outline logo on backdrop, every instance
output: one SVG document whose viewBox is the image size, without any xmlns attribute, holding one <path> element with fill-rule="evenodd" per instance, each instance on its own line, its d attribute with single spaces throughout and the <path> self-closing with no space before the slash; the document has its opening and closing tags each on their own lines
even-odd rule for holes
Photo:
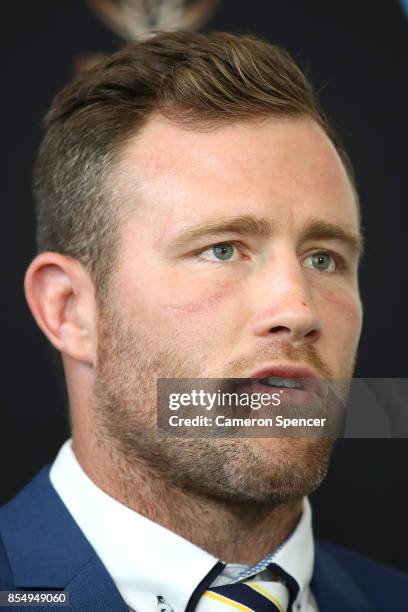
<svg viewBox="0 0 408 612">
<path fill-rule="evenodd" d="M 126 42 L 141 40 L 147 37 L 152 30 L 160 30 L 169 31 L 178 30 L 195 30 L 205 25 L 218 7 L 220 0 L 195 0 L 191 1 L 179 0 L 87 0 L 87 2 L 100 19 L 106 25 Z M 105 55 L 101 53 L 79 55 L 75 63 L 74 70 L 79 73 L 92 67 L 104 59 Z"/>
</svg>

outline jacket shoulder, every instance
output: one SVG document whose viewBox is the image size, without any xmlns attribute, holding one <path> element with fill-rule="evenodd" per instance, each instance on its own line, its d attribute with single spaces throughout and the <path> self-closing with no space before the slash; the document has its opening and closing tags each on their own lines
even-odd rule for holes
<svg viewBox="0 0 408 612">
<path fill-rule="evenodd" d="M 11 569 L 9 560 L 0 532 L 0 590 L 8 590 L 12 588 L 13 584 Z"/>
<path fill-rule="evenodd" d="M 49 478 L 50 466 L 46 466 L 15 497 L 0 508 L 0 564 L 7 560 L 12 574 L 14 583 L 20 587 L 39 584 L 55 587 L 66 583 L 95 556 L 95 552 L 75 522 L 53 487 Z"/>
<path fill-rule="evenodd" d="M 382 609 L 390 609 L 393 603 L 400 601 L 407 601 L 408 597 L 408 574 L 390 567 L 356 552 L 338 545 L 324 542 L 319 542 L 318 546 L 321 550 L 335 558 L 338 563 L 351 575 L 362 591 L 364 591 L 369 599 Z"/>
<path fill-rule="evenodd" d="M 127 612 L 128 608 L 104 565 L 58 495 L 49 478 L 50 466 L 46 466 L 19 494 L 0 509 L 0 586 L 5 590 L 14 588 L 26 590 L 68 590 L 72 609 L 79 612 L 100 611 L 107 611 Z M 8 574 L 7 582 L 3 585 L 2 573 L 4 567 Z"/>
</svg>

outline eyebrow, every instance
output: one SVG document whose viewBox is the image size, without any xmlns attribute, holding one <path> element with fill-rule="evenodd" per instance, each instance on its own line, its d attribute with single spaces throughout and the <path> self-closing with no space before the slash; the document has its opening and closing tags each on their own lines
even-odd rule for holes
<svg viewBox="0 0 408 612">
<path fill-rule="evenodd" d="M 357 231 L 341 224 L 333 223 L 318 219 L 310 218 L 312 219 L 307 220 L 302 229 L 302 239 L 316 239 L 337 240 L 343 242 L 353 253 L 359 257 L 363 256 L 364 250 L 364 240 L 361 228 Z"/>
<path fill-rule="evenodd" d="M 273 233 L 272 223 L 263 217 L 259 217 L 252 215 L 241 215 L 239 216 L 225 218 L 215 221 L 206 222 L 195 225 L 180 233 L 172 241 L 172 245 L 178 246 L 182 246 L 195 240 L 195 239 L 210 235 L 219 235 L 227 233 L 235 233 L 245 235 L 253 235 L 267 237 Z"/>
<path fill-rule="evenodd" d="M 200 223 L 186 229 L 176 236 L 171 242 L 171 247 L 181 247 L 187 245 L 197 239 L 207 236 L 215 236 L 230 233 L 234 233 L 242 235 L 250 235 L 262 237 L 269 237 L 273 234 L 275 229 L 274 224 L 264 217 L 252 215 L 242 215 L 233 217 L 225 218 L 214 221 Z M 306 221 L 301 230 L 301 235 L 302 239 L 321 239 L 338 240 L 346 244 L 352 252 L 359 256 L 363 254 L 363 237 L 361 233 L 340 224 L 333 223 L 318 219 L 311 218 Z"/>
</svg>

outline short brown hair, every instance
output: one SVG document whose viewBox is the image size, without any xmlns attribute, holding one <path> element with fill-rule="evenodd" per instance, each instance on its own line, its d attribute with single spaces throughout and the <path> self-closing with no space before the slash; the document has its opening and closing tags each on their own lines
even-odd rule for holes
<svg viewBox="0 0 408 612">
<path fill-rule="evenodd" d="M 110 187 L 114 168 L 126 143 L 149 118 L 155 112 L 195 129 L 211 129 L 221 124 L 270 116 L 309 117 L 322 126 L 335 145 L 353 182 L 350 163 L 322 112 L 310 84 L 286 51 L 254 36 L 239 36 L 223 32 L 203 33 L 181 32 L 160 32 L 142 42 L 131 43 L 66 86 L 56 97 L 46 118 L 46 134 L 41 146 L 35 168 L 34 187 L 36 202 L 38 251 L 56 251 L 76 258 L 88 269 L 94 281 L 97 296 L 102 294 L 114 265 L 116 248 L 118 243 L 119 206 Z"/>
</svg>

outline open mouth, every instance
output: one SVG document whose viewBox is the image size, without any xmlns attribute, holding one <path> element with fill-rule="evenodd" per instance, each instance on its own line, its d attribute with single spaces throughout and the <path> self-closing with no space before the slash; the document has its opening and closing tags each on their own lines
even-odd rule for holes
<svg viewBox="0 0 408 612">
<path fill-rule="evenodd" d="M 299 405 L 308 404 L 314 405 L 317 400 L 322 400 L 324 394 L 323 381 L 319 379 L 313 371 L 308 368 L 301 367 L 277 365 L 259 370 L 248 377 L 234 379 L 234 384 L 237 390 L 243 393 L 253 394 L 254 393 L 268 393 L 271 395 L 279 393 L 283 402 L 287 401 L 294 402 Z"/>
<path fill-rule="evenodd" d="M 274 388 L 283 389 L 297 389 L 304 390 L 305 386 L 301 380 L 292 378 L 272 377 L 266 377 L 268 378 L 252 379 L 252 381 L 265 386 Z"/>
</svg>

